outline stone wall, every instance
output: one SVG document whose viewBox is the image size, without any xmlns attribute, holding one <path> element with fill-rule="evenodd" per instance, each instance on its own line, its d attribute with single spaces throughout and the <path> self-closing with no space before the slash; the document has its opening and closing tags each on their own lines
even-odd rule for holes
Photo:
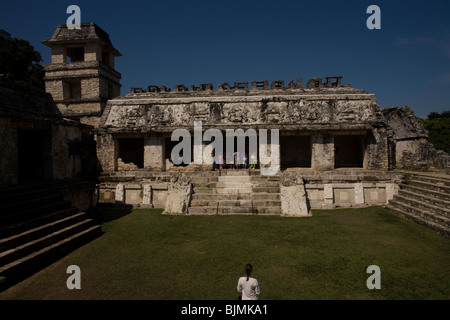
<svg viewBox="0 0 450 320">
<path fill-rule="evenodd" d="M 105 128 L 110 132 L 119 132 L 131 127 L 135 130 L 142 130 L 146 131 L 156 129 L 168 132 L 176 128 L 192 127 L 195 120 L 201 120 L 204 126 L 214 126 L 220 128 L 221 126 L 250 127 L 256 128 L 261 127 L 269 128 L 283 125 L 287 129 L 295 129 L 304 128 L 304 130 L 335 129 L 333 130 L 370 128 L 372 124 L 379 122 L 378 106 L 373 95 L 357 91 L 339 92 L 307 92 L 300 90 L 288 92 L 286 90 L 270 91 L 266 93 L 244 92 L 239 91 L 221 95 L 221 91 L 208 95 L 202 95 L 194 93 L 187 95 L 172 93 L 162 94 L 132 94 L 109 100 L 99 126 Z"/>
<path fill-rule="evenodd" d="M 310 209 L 320 209 L 358 207 L 375 205 L 382 206 L 387 204 L 397 193 L 403 176 L 399 173 L 382 171 L 350 170 L 342 171 L 335 170 L 326 172 L 310 171 L 283 171 L 280 176 L 280 194 L 282 214 L 288 216 L 310 216 Z M 126 205 L 146 208 L 150 207 L 167 209 L 167 213 L 185 214 L 192 192 L 189 180 L 195 177 L 208 177 L 212 172 L 189 172 L 181 173 L 173 172 L 169 173 L 141 171 L 139 172 L 115 172 L 103 173 L 100 178 L 99 191 L 99 204 Z"/>
<path fill-rule="evenodd" d="M 391 168 L 415 170 L 426 170 L 433 167 L 438 168 L 448 168 L 450 165 L 450 155 L 441 150 L 437 150 L 428 140 L 428 133 L 409 107 L 397 107 L 395 108 L 387 108 L 381 110 L 386 124 L 388 138 L 391 142 Z"/>
<path fill-rule="evenodd" d="M 328 77 L 325 83 L 315 81 L 305 88 L 301 88 L 301 81 L 293 82 L 286 86 L 280 81 L 272 82 L 272 88 L 269 88 L 268 81 L 254 82 L 251 88 L 245 83 L 235 83 L 232 87 L 223 83 L 218 90 L 212 90 L 212 85 L 194 86 L 190 91 L 184 86 L 175 86 L 174 91 L 149 85 L 148 90 L 133 88 L 130 94 L 109 100 L 99 124 L 98 134 L 103 136 L 110 135 L 109 140 L 116 140 L 126 134 L 146 139 L 144 162 L 146 170 L 164 170 L 172 167 L 166 165 L 167 158 L 163 157 L 165 145 L 164 141 L 175 129 L 186 129 L 193 134 L 194 121 L 201 121 L 203 130 L 211 128 L 222 130 L 235 129 L 278 129 L 281 135 L 286 134 L 311 135 L 311 168 L 315 170 L 329 170 L 335 167 L 335 153 L 334 136 L 338 134 L 361 135 L 366 143 L 361 166 L 368 169 L 377 169 L 388 170 L 388 158 L 387 139 L 375 96 L 364 91 L 340 85 L 340 81 L 333 82 L 334 77 Z M 104 160 L 99 156 L 103 168 L 114 169 L 109 156 Z"/>
<path fill-rule="evenodd" d="M 309 208 L 323 209 L 341 207 L 355 207 L 371 205 L 385 205 L 397 192 L 399 188 L 398 185 L 402 178 L 401 174 L 391 172 L 379 171 L 370 172 L 365 170 L 359 171 L 351 170 L 347 171 L 309 172 L 286 172 L 285 175 L 289 175 L 291 180 L 303 181 L 308 201 Z"/>
<path fill-rule="evenodd" d="M 17 138 L 17 131 L 16 126 L 13 119 L 3 118 L 0 117 L 0 148 L 1 152 L 0 171 L 0 185 L 18 184 L 18 161 Z"/>
<path fill-rule="evenodd" d="M 49 94 L 38 90 L 18 85 L 12 82 L 0 82 L 0 185 L 11 185 L 16 184 L 27 178 L 28 173 L 37 175 L 29 179 L 57 180 L 79 178 L 84 169 L 83 174 L 90 174 L 96 170 L 95 145 L 92 128 L 63 118 Z"/>
</svg>

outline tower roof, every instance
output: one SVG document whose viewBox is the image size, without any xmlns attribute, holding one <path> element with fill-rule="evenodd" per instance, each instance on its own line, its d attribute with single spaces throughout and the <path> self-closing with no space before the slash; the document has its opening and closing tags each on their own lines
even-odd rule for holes
<svg viewBox="0 0 450 320">
<path fill-rule="evenodd" d="M 93 22 L 86 23 L 81 23 L 80 29 L 69 29 L 66 24 L 59 24 L 52 37 L 41 42 L 50 47 L 57 44 L 69 44 L 87 42 L 100 42 L 104 45 L 110 48 L 115 56 L 121 56 L 120 52 L 113 46 L 109 37 L 108 33 L 107 33 Z"/>
</svg>

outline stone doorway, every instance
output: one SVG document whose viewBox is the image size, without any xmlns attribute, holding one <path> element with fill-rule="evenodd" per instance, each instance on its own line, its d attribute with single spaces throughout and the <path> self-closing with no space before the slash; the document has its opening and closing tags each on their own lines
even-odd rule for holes
<svg viewBox="0 0 450 320">
<path fill-rule="evenodd" d="M 335 168 L 364 168 L 364 160 L 366 145 L 366 136 L 362 135 L 335 135 L 334 138 L 335 162 Z"/>
<path fill-rule="evenodd" d="M 295 135 L 283 136 L 283 134 L 280 138 L 280 153 L 281 169 L 294 168 L 311 168 L 311 161 L 312 151 L 311 136 L 307 135 Z"/>
<path fill-rule="evenodd" d="M 119 151 L 118 154 L 123 163 L 128 164 L 134 164 L 138 168 L 144 168 L 144 138 L 118 138 L 118 147 Z"/>
</svg>

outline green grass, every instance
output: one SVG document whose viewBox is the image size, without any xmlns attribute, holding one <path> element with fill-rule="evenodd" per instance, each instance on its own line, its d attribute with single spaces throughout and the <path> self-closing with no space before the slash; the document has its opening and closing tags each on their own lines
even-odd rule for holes
<svg viewBox="0 0 450 320">
<path fill-rule="evenodd" d="M 378 206 L 361 209 L 315 210 L 311 218 L 294 218 L 274 216 L 186 216 L 162 215 L 160 210 L 103 209 L 99 218 L 106 233 L 18 285 L 0 293 L 0 299 L 216 299 L 235 300 L 238 277 L 242 275 L 245 263 L 250 262 L 254 267 L 253 275 L 260 281 L 262 300 L 280 299 L 288 300 L 297 299 L 450 299 L 450 239 L 412 222 L 407 221 Z M 68 290 L 66 268 L 73 263 L 81 268 L 81 290 Z M 369 290 L 366 285 L 368 265 L 378 265 L 381 270 L 381 290 Z"/>
</svg>

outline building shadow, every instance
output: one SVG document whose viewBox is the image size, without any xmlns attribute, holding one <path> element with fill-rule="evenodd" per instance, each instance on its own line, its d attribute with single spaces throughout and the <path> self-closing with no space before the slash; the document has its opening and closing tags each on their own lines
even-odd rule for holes
<svg viewBox="0 0 450 320">
<path fill-rule="evenodd" d="M 97 204 L 97 206 L 91 208 L 89 213 L 94 220 L 97 224 L 101 224 L 115 220 L 119 219 L 129 214 L 133 211 L 133 206 L 124 204 L 119 205 L 109 204 Z"/>
</svg>

